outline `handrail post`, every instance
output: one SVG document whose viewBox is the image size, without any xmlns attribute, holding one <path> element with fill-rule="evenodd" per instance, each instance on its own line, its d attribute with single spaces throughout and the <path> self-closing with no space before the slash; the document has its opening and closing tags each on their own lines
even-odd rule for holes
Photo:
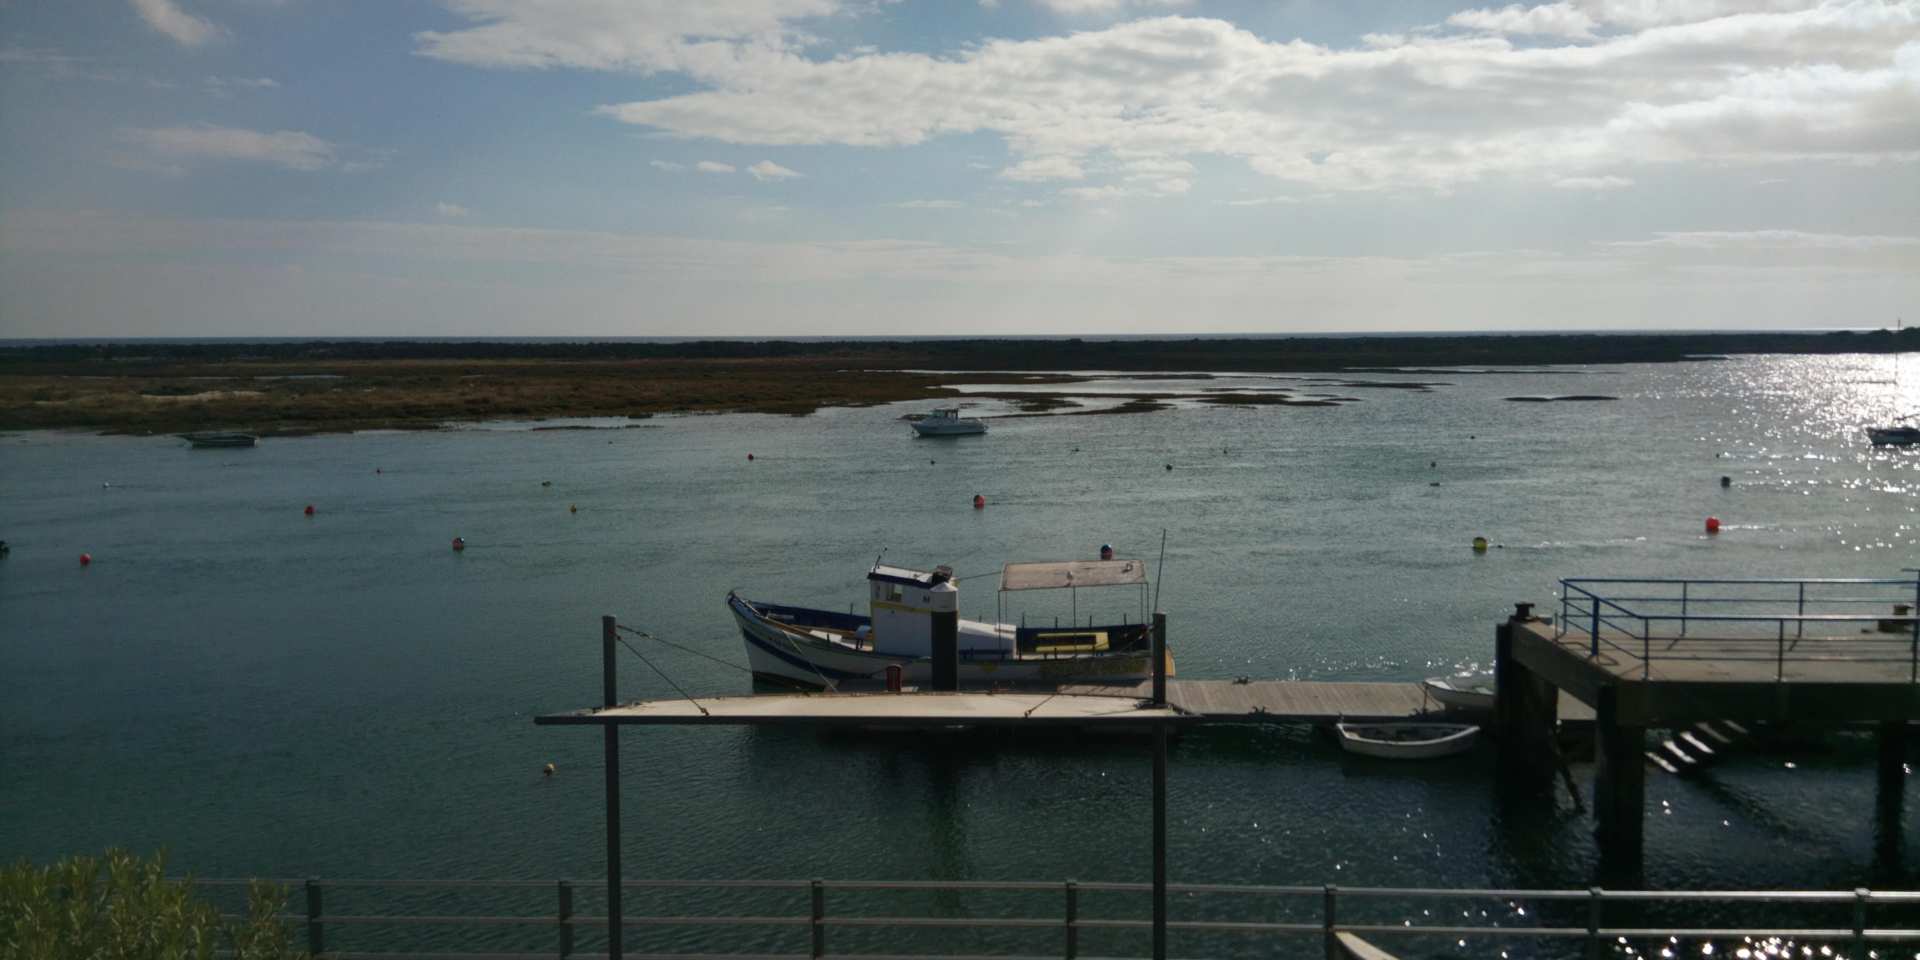
<svg viewBox="0 0 1920 960">
<path fill-rule="evenodd" d="M 1599 651 L 1600 622 L 1601 618 L 1599 598 L 1590 591 L 1586 591 L 1591 611 L 1590 642 L 1590 657 L 1598 659 Z"/>
<path fill-rule="evenodd" d="M 1866 921 L 1866 911 L 1870 893 L 1867 888 L 1855 888 L 1854 893 L 1852 935 L 1853 950 L 1851 956 L 1864 958 L 1867 954 L 1865 933 Z"/>
<path fill-rule="evenodd" d="M 815 879 L 810 882 L 810 957 L 819 958 L 826 956 L 825 899 L 825 890 L 823 880 Z"/>
<path fill-rule="evenodd" d="M 1679 634 L 1682 638 L 1686 636 L 1688 626 L 1689 596 L 1690 581 L 1683 580 L 1681 584 L 1681 617 Z"/>
<path fill-rule="evenodd" d="M 1784 620 L 1779 620 L 1778 625 L 1776 671 L 1776 682 L 1784 681 Z"/>
<path fill-rule="evenodd" d="M 1643 665 L 1643 679 L 1650 679 L 1650 641 L 1651 617 L 1642 617 Z"/>
<path fill-rule="evenodd" d="M 1064 954 L 1065 960 L 1075 960 L 1078 956 L 1078 904 L 1077 883 L 1070 879 L 1064 882 L 1064 921 L 1065 941 Z"/>
<path fill-rule="evenodd" d="M 325 945 L 323 923 L 323 895 L 320 881 L 316 878 L 308 878 L 305 883 L 308 953 L 316 958 L 323 953 Z"/>
<path fill-rule="evenodd" d="M 1599 935 L 1603 918 L 1603 891 L 1601 887 L 1589 887 L 1589 906 L 1585 947 L 1587 960 L 1600 960 L 1606 955 L 1605 946 Z"/>
<path fill-rule="evenodd" d="M 1336 912 L 1337 886 L 1329 884 L 1323 887 L 1323 914 L 1322 923 L 1325 960 L 1342 960 L 1340 947 L 1336 935 Z"/>
<path fill-rule="evenodd" d="M 567 960 L 573 952 L 574 933 L 572 924 L 573 910 L 572 887 L 569 880 L 559 880 L 557 886 L 558 955 L 561 960 Z"/>
<path fill-rule="evenodd" d="M 1803 579 L 1798 586 L 1798 601 L 1797 616 L 1801 618 L 1797 622 L 1796 637 L 1804 637 L 1804 623 L 1806 596 L 1806 583 Z"/>
</svg>

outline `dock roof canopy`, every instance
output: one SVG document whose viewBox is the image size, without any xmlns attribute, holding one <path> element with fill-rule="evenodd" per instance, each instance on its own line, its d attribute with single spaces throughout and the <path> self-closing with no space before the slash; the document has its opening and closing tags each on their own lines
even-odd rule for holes
<svg viewBox="0 0 1920 960">
<path fill-rule="evenodd" d="M 1103 587 L 1146 584 L 1145 566 L 1141 560 L 1109 560 L 1086 560 L 1007 564 L 1003 570 L 1001 590 L 1007 591 Z"/>
</svg>

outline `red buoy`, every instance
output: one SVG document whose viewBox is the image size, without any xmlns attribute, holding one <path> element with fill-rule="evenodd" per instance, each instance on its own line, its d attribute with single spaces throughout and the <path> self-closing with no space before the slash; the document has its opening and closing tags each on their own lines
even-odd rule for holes
<svg viewBox="0 0 1920 960">
<path fill-rule="evenodd" d="M 310 517 L 315 514 L 315 509 L 313 505 L 310 504 L 305 506 L 304 513 L 305 515 Z"/>
<path fill-rule="evenodd" d="M 454 551 L 463 551 L 465 546 L 465 541 L 463 537 L 456 536 L 452 539 L 451 546 Z"/>
<path fill-rule="evenodd" d="M 79 557 L 79 562 L 82 567 L 89 565 L 92 561 L 90 553 L 82 552 Z"/>
<path fill-rule="evenodd" d="M 977 494 L 973 499 L 973 507 L 976 509 L 983 509 L 986 504 L 986 501 L 983 495 Z"/>
<path fill-rule="evenodd" d="M 1719 532 L 1721 525 L 1720 520 L 1716 517 L 1709 516 L 1705 521 L 1705 529 L 1707 533 L 1715 533 Z"/>
<path fill-rule="evenodd" d="M 749 461 L 753 461 L 755 459 L 754 454 L 750 453 L 746 456 Z"/>
</svg>

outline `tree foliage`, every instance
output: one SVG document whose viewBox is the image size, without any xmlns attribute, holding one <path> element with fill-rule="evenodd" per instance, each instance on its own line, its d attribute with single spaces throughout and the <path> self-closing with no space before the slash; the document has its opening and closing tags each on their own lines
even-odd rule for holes
<svg viewBox="0 0 1920 960">
<path fill-rule="evenodd" d="M 22 860 L 0 871 L 0 960 L 210 960 L 217 955 L 242 960 L 285 960 L 300 957 L 280 916 L 287 902 L 286 890 L 260 880 L 249 884 L 245 917 L 225 920 L 216 906 L 198 896 L 189 882 L 166 876 L 163 853 L 146 860 L 115 849 L 101 857 L 76 856 L 42 867 Z"/>
</svg>

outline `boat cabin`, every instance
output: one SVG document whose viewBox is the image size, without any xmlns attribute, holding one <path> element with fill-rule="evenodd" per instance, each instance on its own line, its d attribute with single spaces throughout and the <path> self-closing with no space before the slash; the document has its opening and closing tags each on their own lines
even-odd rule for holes
<svg viewBox="0 0 1920 960">
<path fill-rule="evenodd" d="M 958 620 L 958 642 L 961 656 L 970 659 L 1071 657 L 1144 648 L 1150 644 L 1144 562 L 1137 560 L 1089 560 L 1008 564 L 1002 571 L 998 623 Z M 959 591 L 950 568 L 942 565 L 931 572 L 877 564 L 869 570 L 870 621 L 855 634 L 875 652 L 923 658 L 932 654 L 932 613 L 958 613 Z M 1057 619 L 1044 626 L 1006 623 L 1006 593 L 1029 590 L 1068 590 L 1069 614 L 1064 624 Z M 1083 624 L 1077 613 L 1078 590 L 1112 587 L 1137 587 L 1140 613 L 1137 619 L 1123 617 L 1119 623 L 1095 624 L 1090 616 Z"/>
</svg>

